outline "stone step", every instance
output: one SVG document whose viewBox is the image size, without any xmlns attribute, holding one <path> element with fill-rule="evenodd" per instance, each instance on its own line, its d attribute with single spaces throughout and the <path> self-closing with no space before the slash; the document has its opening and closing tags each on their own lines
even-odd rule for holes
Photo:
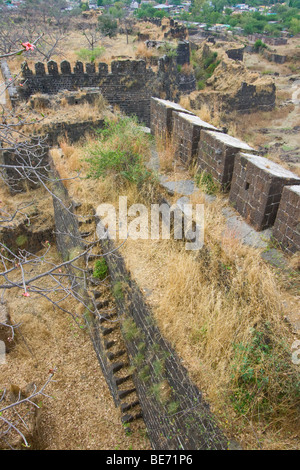
<svg viewBox="0 0 300 470">
<path fill-rule="evenodd" d="M 122 399 L 131 394 L 132 393 L 136 392 L 136 388 L 130 388 L 132 389 L 120 390 L 118 393 L 120 399 Z"/>
<path fill-rule="evenodd" d="M 97 309 L 101 309 L 107 307 L 109 305 L 110 301 L 109 299 L 105 299 L 107 300 L 103 300 L 96 303 L 96 307 Z"/>
<path fill-rule="evenodd" d="M 114 346 L 116 343 L 117 342 L 113 340 L 111 341 L 105 341 L 104 344 L 105 349 L 107 350 Z"/>
<path fill-rule="evenodd" d="M 118 386 L 122 384 L 131 379 L 132 379 L 132 375 L 130 374 L 124 377 L 116 378 L 115 381 L 116 385 Z"/>
<path fill-rule="evenodd" d="M 110 314 L 106 314 L 100 317 L 102 318 L 99 318 L 99 323 L 101 324 L 108 321 L 108 322 L 112 320 L 115 316 L 116 318 L 116 312 L 114 312 Z"/>
<path fill-rule="evenodd" d="M 90 224 L 94 222 L 94 218 L 90 218 L 83 220 L 79 220 L 78 223 L 79 226 L 82 226 L 84 224 Z"/>
<path fill-rule="evenodd" d="M 123 367 L 127 366 L 127 364 L 123 362 L 120 362 L 116 363 L 112 364 L 112 365 L 111 369 L 113 373 L 115 373 L 122 369 Z"/>
<path fill-rule="evenodd" d="M 119 357 L 123 356 L 126 352 L 126 350 L 120 350 L 115 353 L 110 353 L 112 352 L 107 353 L 107 356 L 110 361 L 111 361 L 118 358 Z"/>
<path fill-rule="evenodd" d="M 134 415 L 130 414 L 125 414 L 121 419 L 122 424 L 128 424 L 134 421 L 135 420 L 142 418 L 142 414 L 141 412 Z"/>
<path fill-rule="evenodd" d="M 125 413 L 135 407 L 139 405 L 140 404 L 139 400 L 135 400 L 137 401 L 134 401 L 130 403 L 122 403 L 120 409 L 121 407 L 121 412 L 124 413 Z"/>
<path fill-rule="evenodd" d="M 90 231 L 85 231 L 87 232 L 80 232 L 81 238 L 86 238 L 92 234 L 94 232 Z"/>
<path fill-rule="evenodd" d="M 118 326 L 114 326 L 114 327 L 107 328 L 103 327 L 101 329 L 102 335 L 105 336 L 109 335 L 111 333 L 118 328 Z"/>
</svg>

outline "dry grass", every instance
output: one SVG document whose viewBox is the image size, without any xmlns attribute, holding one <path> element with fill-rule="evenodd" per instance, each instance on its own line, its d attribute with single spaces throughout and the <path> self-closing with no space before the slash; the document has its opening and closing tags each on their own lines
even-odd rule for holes
<svg viewBox="0 0 300 470">
<path fill-rule="evenodd" d="M 285 291 L 282 282 L 277 279 L 272 268 L 263 261 L 258 250 L 244 246 L 237 240 L 237 234 L 227 228 L 222 212 L 227 203 L 223 196 L 217 195 L 216 201 L 205 206 L 205 247 L 198 252 L 186 251 L 182 242 L 169 240 L 128 240 L 122 248 L 122 253 L 132 274 L 142 288 L 150 289 L 151 293 L 148 299 L 163 334 L 174 346 L 194 380 L 205 395 L 222 426 L 229 436 L 235 436 L 245 448 L 296 448 L 293 437 L 299 432 L 295 419 L 295 399 L 292 379 L 296 380 L 296 373 L 291 363 L 289 351 L 293 338 L 283 318 L 286 313 L 284 302 L 292 296 Z M 109 202 L 117 207 L 119 195 L 127 195 L 129 205 L 146 201 L 136 186 L 128 183 L 120 186 L 112 174 L 102 180 L 84 180 L 78 184 L 74 181 L 71 185 L 72 196 L 97 207 L 98 203 Z M 262 391 L 257 389 L 249 405 L 246 398 L 247 385 L 252 393 L 251 384 L 240 385 L 245 363 L 260 377 L 262 363 L 253 361 L 249 355 L 255 338 L 254 333 L 263 336 L 258 348 L 263 348 L 269 341 L 272 346 L 271 355 L 262 355 L 264 372 L 271 385 Z M 166 168 L 171 168 L 172 142 L 167 142 Z M 273 409 L 271 419 L 263 411 L 260 404 L 265 401 Z M 204 203 L 203 192 L 192 196 L 192 203 Z M 66 146 L 65 150 L 71 159 L 72 151 Z M 120 145 L 119 136 L 115 135 L 115 144 Z M 96 143 L 91 140 L 84 151 Z M 284 389 L 284 399 L 277 399 Z"/>
<path fill-rule="evenodd" d="M 198 386 L 204 391 L 214 411 L 220 418 L 223 426 L 230 435 L 241 432 L 241 427 L 245 427 L 244 435 L 237 436 L 244 446 L 255 449 L 258 444 L 246 419 L 234 409 L 234 395 L 240 392 L 240 376 L 247 353 L 236 355 L 235 345 L 248 347 L 253 342 L 253 329 L 264 332 L 272 338 L 274 359 L 278 360 L 277 366 L 283 362 L 291 369 L 290 358 L 281 343 L 287 343 L 287 352 L 292 341 L 292 336 L 283 321 L 284 309 L 283 304 L 284 294 L 275 278 L 273 270 L 263 262 L 258 251 L 241 245 L 232 232 L 228 231 L 220 212 L 225 203 L 221 196 L 214 203 L 205 207 L 205 247 L 197 253 L 187 252 L 180 243 L 172 241 L 128 241 L 122 250 L 129 268 L 141 286 L 153 290 L 149 300 L 160 328 L 165 336 L 177 350 Z M 278 381 L 282 387 L 287 378 L 285 369 L 274 370 L 272 360 L 264 362 L 265 372 L 271 382 L 267 397 L 273 408 L 275 420 L 263 435 L 264 426 L 269 426 L 260 410 L 260 421 L 257 422 L 259 406 L 263 394 L 254 397 L 246 416 L 252 420 L 255 431 L 262 440 L 262 447 L 282 448 L 281 437 L 274 435 L 279 431 L 286 439 L 289 431 L 295 434 L 299 432 L 295 420 L 295 409 L 287 400 L 294 401 L 294 396 L 285 396 L 285 401 L 278 401 Z M 259 364 L 253 364 L 254 368 L 259 375 Z M 203 202 L 203 198 L 198 196 L 197 203 Z M 238 398 L 235 402 L 241 405 L 242 398 Z M 294 381 L 298 372 L 294 369 Z M 267 325 L 271 325 L 269 331 Z"/>
<path fill-rule="evenodd" d="M 91 168 L 87 160 L 89 157 L 97 157 L 100 153 L 112 150 L 126 152 L 131 155 L 141 155 L 144 162 L 150 158 L 150 143 L 147 135 L 142 132 L 134 120 L 127 119 L 127 124 L 123 129 L 116 128 L 107 139 L 97 138 L 87 135 L 84 144 L 70 145 L 66 142 L 61 143 L 61 150 L 56 149 L 51 152 L 57 169 L 62 177 L 75 177 L 80 170 L 80 178 L 63 182 L 72 192 L 76 198 L 94 205 L 95 203 L 95 197 L 100 202 L 110 202 L 118 205 L 118 195 L 122 192 L 128 196 L 128 201 L 132 201 L 132 204 L 146 192 L 150 198 L 152 192 L 151 188 L 138 188 L 131 184 L 125 179 L 120 179 L 114 171 L 109 171 L 104 178 L 85 178 L 89 173 Z M 108 121 L 114 123 L 117 127 L 120 117 L 119 113 Z"/>
<path fill-rule="evenodd" d="M 162 137 L 157 137 L 156 141 L 157 143 L 157 151 L 159 156 L 160 168 L 162 172 L 167 172 L 167 173 L 173 170 L 174 168 L 174 162 L 175 146 L 172 138 L 171 138 L 167 136 L 166 137 L 160 136 Z"/>
<path fill-rule="evenodd" d="M 204 104 L 201 108 L 200 110 L 195 110 L 194 113 L 201 119 L 206 122 L 211 123 L 212 119 L 212 114 L 211 110 L 208 105 Z"/>
<path fill-rule="evenodd" d="M 136 57 L 142 59 L 146 59 L 144 60 L 150 59 L 153 57 L 158 57 L 157 50 L 153 48 L 148 48 L 145 43 L 139 43 L 136 50 Z"/>
<path fill-rule="evenodd" d="M 63 180 L 64 187 L 65 186 L 68 190 L 70 187 L 70 181 L 72 180 L 69 180 L 73 175 L 70 171 L 68 162 L 69 158 L 63 153 L 57 149 L 51 149 L 50 152 L 51 156 L 53 160 L 57 171 L 59 175 Z M 73 157 L 72 156 L 74 152 L 72 152 L 72 147 L 67 145 L 64 141 L 61 146 L 67 151 L 69 157 Z M 65 155 L 68 158 L 64 158 Z"/>
<path fill-rule="evenodd" d="M 191 107 L 190 99 L 188 95 L 181 95 L 180 98 L 179 104 L 184 108 L 190 111 L 195 112 Z"/>
<path fill-rule="evenodd" d="M 126 436 L 122 426 L 120 412 L 115 406 L 109 390 L 101 371 L 95 352 L 86 331 L 77 327 L 69 316 L 54 308 L 42 297 L 33 295 L 25 299 L 18 291 L 12 290 L 9 296 L 8 302 L 13 322 L 22 324 L 17 331 L 16 346 L 7 356 L 7 363 L 1 366 L 1 376 L 0 389 L 9 388 L 13 385 L 23 388 L 28 384 L 34 382 L 38 387 L 42 386 L 49 374 L 49 369 L 57 368 L 53 381 L 45 391 L 50 398 L 38 398 L 41 407 L 37 424 L 38 433 L 31 449 L 48 450 L 93 450 L 138 449 L 149 449 L 148 441 L 138 431 L 131 436 Z M 56 263 L 61 260 L 53 246 L 48 254 L 51 262 Z M 77 310 L 79 305 L 73 300 L 65 302 L 66 308 Z M 99 429 L 103 431 L 100 436 Z"/>
</svg>

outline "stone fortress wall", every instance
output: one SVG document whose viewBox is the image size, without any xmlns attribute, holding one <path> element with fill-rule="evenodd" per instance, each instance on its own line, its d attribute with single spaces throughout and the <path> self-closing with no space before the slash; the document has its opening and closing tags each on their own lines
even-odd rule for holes
<svg viewBox="0 0 300 470">
<path fill-rule="evenodd" d="M 151 96 L 159 96 L 163 93 L 168 99 L 172 96 L 193 92 L 196 88 L 196 81 L 193 74 L 188 75 L 178 72 L 177 67 L 190 62 L 190 46 L 188 41 L 179 41 L 177 47 L 177 54 L 174 60 L 164 55 L 158 62 L 158 71 L 154 72 L 143 60 L 117 60 L 112 62 L 110 66 L 105 63 L 94 64 L 77 61 L 73 68 L 68 61 L 64 60 L 59 65 L 54 61 L 49 61 L 46 65 L 41 62 L 34 63 L 34 71 L 29 68 L 26 62 L 22 65 L 22 79 L 21 86 L 17 88 L 20 100 L 28 100 L 33 94 L 38 93 L 54 95 L 64 90 L 70 91 L 86 89 L 97 89 L 112 106 L 117 105 L 121 111 L 128 115 L 135 114 L 140 122 L 150 125 L 150 104 Z"/>
<path fill-rule="evenodd" d="M 162 137 L 167 136 L 173 140 L 175 151 L 174 157 L 181 160 L 185 164 L 196 164 L 200 172 L 205 172 L 211 176 L 229 196 L 229 201 L 248 223 L 259 231 L 273 227 L 273 236 L 287 253 L 294 253 L 300 249 L 300 179 L 297 175 L 266 158 L 257 155 L 257 151 L 238 139 L 230 136 L 215 128 L 175 103 L 153 97 L 151 101 L 151 134 Z"/>
<path fill-rule="evenodd" d="M 99 63 L 96 70 L 95 64 L 86 64 L 84 68 L 83 63 L 78 61 L 72 69 L 70 63 L 66 61 L 61 62 L 60 67 L 53 61 L 47 62 L 47 71 L 44 63 L 39 62 L 35 64 L 35 73 L 24 63 L 22 73 L 24 81 L 23 85 L 19 90 L 20 99 L 27 99 L 32 95 L 36 93 L 49 94 L 56 94 L 60 91 L 64 90 L 73 91 L 78 89 L 91 88 L 98 88 L 101 93 L 112 106 L 116 105 L 120 107 L 120 110 L 126 114 L 135 114 L 141 122 L 149 123 L 150 117 L 150 107 L 151 87 L 148 85 L 154 81 L 155 74 L 151 69 L 147 68 L 145 61 L 141 60 L 130 61 L 130 60 L 112 62 L 110 70 L 106 63 Z"/>
<path fill-rule="evenodd" d="M 23 67 L 23 86 L 16 88 L 20 99 L 27 99 L 36 92 L 53 95 L 63 90 L 73 91 L 87 89 L 98 90 L 111 105 L 118 105 L 123 113 L 136 116 L 140 122 L 151 128 L 152 134 L 164 136 L 173 136 L 175 145 L 175 157 L 188 164 L 194 159 L 200 170 L 208 173 L 220 184 L 224 191 L 229 191 L 229 199 L 244 218 L 259 231 L 275 225 L 274 235 L 286 251 L 293 253 L 299 249 L 299 214 L 293 212 L 290 218 L 280 214 L 290 208 L 292 204 L 281 204 L 283 188 L 300 184 L 300 178 L 296 175 L 280 166 L 258 155 L 255 149 L 202 121 L 192 113 L 170 100 L 175 89 L 179 93 L 190 92 L 196 83 L 189 76 L 187 82 L 178 81 L 174 71 L 178 65 L 165 55 L 160 61 L 157 74 L 142 60 L 126 60 L 112 62 L 110 68 L 105 63 L 84 65 L 78 61 L 72 70 L 69 62 L 63 61 L 60 65 L 60 69 L 55 61 L 48 62 L 46 71 L 45 64 L 39 62 L 35 64 L 35 74 L 25 63 Z M 180 63 L 189 63 L 189 43 L 183 40 L 178 46 L 178 59 Z M 240 90 L 241 96 L 239 103 L 249 105 L 246 91 Z M 299 197 L 299 193 L 292 190 L 292 200 Z M 156 97 L 166 95 L 166 100 Z M 4 76 L 10 74 L 6 69 Z M 300 209 L 296 203 L 296 212 Z M 262 94 L 258 98 L 263 101 Z M 244 84 L 248 88 L 253 86 Z"/>
</svg>

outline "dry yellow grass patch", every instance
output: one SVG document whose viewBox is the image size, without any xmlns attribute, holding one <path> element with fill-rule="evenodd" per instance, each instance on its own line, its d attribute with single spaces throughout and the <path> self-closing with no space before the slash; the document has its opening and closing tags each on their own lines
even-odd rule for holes
<svg viewBox="0 0 300 470">
<path fill-rule="evenodd" d="M 194 112 L 196 111 L 191 108 L 190 99 L 188 95 L 181 95 L 179 103 L 182 107 L 190 111 Z"/>
<path fill-rule="evenodd" d="M 215 201 L 205 205 L 205 246 L 197 252 L 186 251 L 182 241 L 166 240 L 127 240 L 121 251 L 132 274 L 142 289 L 149 289 L 151 293 L 148 299 L 162 333 L 172 344 L 188 369 L 194 381 L 204 393 L 214 412 L 220 419 L 221 424 L 228 436 L 236 436 L 245 448 L 292 448 L 297 447 L 293 440 L 298 432 L 295 409 L 296 392 L 293 387 L 296 383 L 297 371 L 293 368 L 289 351 L 293 338 L 287 324 L 283 320 L 286 310 L 283 301 L 293 298 L 285 289 L 282 280 L 277 278 L 273 269 L 262 260 L 259 250 L 242 245 L 233 231 L 228 229 L 222 211 L 227 205 L 226 198 L 219 193 Z M 119 183 L 112 173 L 104 179 L 84 180 L 79 184 L 72 182 L 70 189 L 78 199 L 97 207 L 98 203 L 109 202 L 117 207 L 119 195 L 127 195 L 129 205 L 146 200 L 133 184 Z M 242 378 L 245 372 L 257 376 L 259 385 L 257 389 Z M 200 192 L 190 199 L 193 204 L 204 202 L 204 194 Z M 117 132 L 109 144 L 118 147 L 123 143 Z M 262 407 L 263 402 L 273 410 L 269 421 Z M 259 382 L 262 373 L 268 378 L 270 384 L 267 388 L 264 382 Z M 247 401 L 247 386 L 253 395 L 251 402 Z M 252 347 L 260 357 L 258 361 L 251 355 Z M 90 141 L 84 152 L 95 145 L 95 141 Z M 265 348 L 272 345 L 270 352 L 265 353 Z M 171 141 L 166 145 L 171 150 Z M 104 141 L 101 145 L 109 145 Z M 171 151 L 167 160 L 171 158 Z"/>
<path fill-rule="evenodd" d="M 158 137 L 156 138 L 157 146 L 157 150 L 159 157 L 160 167 L 161 171 L 165 172 L 169 172 L 173 170 L 174 169 L 175 157 L 175 146 L 172 138 L 167 136 L 163 137 L 162 135 L 162 137 Z"/>
<path fill-rule="evenodd" d="M 136 57 L 139 58 L 144 59 L 146 60 L 158 55 L 156 52 L 156 50 L 152 48 L 148 48 L 145 43 L 141 42 L 142 43 L 139 43 L 136 49 Z"/>
<path fill-rule="evenodd" d="M 49 376 L 49 369 L 57 368 L 53 380 L 45 391 L 50 397 L 39 397 L 38 402 L 41 407 L 37 423 L 38 429 L 38 437 L 30 449 L 47 450 L 89 450 L 142 449 L 151 449 L 142 428 L 130 436 L 125 434 L 121 421 L 120 411 L 115 406 L 108 387 L 102 373 L 91 341 L 86 330 L 78 328 L 67 314 L 55 308 L 40 296 L 31 293 L 31 297 L 25 299 L 18 290 L 13 289 L 8 295 L 8 304 L 13 322 L 21 324 L 16 333 L 16 346 L 7 356 L 6 364 L 1 365 L 0 389 L 9 388 L 12 384 L 21 388 L 33 382 L 40 388 Z M 47 259 L 54 263 L 59 263 L 60 259 L 54 247 L 51 247 Z M 76 312 L 78 303 L 69 299 L 63 304 L 67 308 Z M 49 288 L 49 279 L 44 281 L 44 287 Z"/>
<path fill-rule="evenodd" d="M 272 368 L 272 361 L 263 363 L 271 384 L 267 399 L 278 412 L 276 419 L 264 435 L 264 426 L 269 427 L 261 416 L 261 423 L 256 423 L 261 396 L 254 397 L 250 409 L 255 431 L 262 439 L 262 447 L 271 446 L 281 448 L 281 437 L 274 438 L 278 430 L 287 438 L 287 430 L 292 432 L 289 421 L 294 424 L 293 432 L 297 434 L 295 408 L 288 404 L 288 400 L 294 401 L 292 396 L 286 396 L 285 401 L 279 402 L 277 381 L 283 386 L 286 372 L 280 369 L 290 358 L 281 347 L 281 342 L 286 342 L 287 350 L 293 339 L 288 328 L 283 322 L 284 310 L 283 304 L 284 294 L 275 278 L 273 270 L 262 260 L 258 251 L 241 245 L 233 233 L 227 230 L 221 213 L 225 201 L 219 196 L 216 201 L 205 208 L 205 247 L 198 252 L 187 252 L 180 242 L 171 241 L 130 240 L 121 248 L 127 264 L 140 286 L 152 290 L 149 300 L 160 328 L 164 335 L 173 345 L 183 360 L 195 382 L 205 393 L 214 411 L 220 418 L 223 426 L 230 435 L 240 431 L 245 426 L 245 436 L 237 436 L 245 447 L 254 448 L 258 446 L 255 436 L 241 414 L 234 410 L 232 398 L 240 389 L 240 376 L 247 353 L 236 348 L 253 344 L 253 331 L 263 332 L 267 339 L 269 334 L 273 345 L 272 355 L 278 358 L 278 372 Z M 259 364 L 253 364 L 254 370 L 259 374 Z M 297 374 L 295 369 L 294 376 L 295 381 Z M 282 406 L 284 414 L 279 411 Z"/>
</svg>

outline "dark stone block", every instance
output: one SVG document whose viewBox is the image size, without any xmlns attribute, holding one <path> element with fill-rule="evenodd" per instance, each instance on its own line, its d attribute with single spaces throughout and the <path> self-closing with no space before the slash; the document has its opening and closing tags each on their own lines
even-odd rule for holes
<svg viewBox="0 0 300 470">
<path fill-rule="evenodd" d="M 41 76 L 45 75 L 46 71 L 45 73 L 45 67 L 44 63 L 40 62 L 37 62 L 35 65 L 35 71 L 36 75 Z"/>
<path fill-rule="evenodd" d="M 107 75 L 108 73 L 108 65 L 105 63 L 99 63 L 98 66 L 98 73 L 101 75 Z"/>
<path fill-rule="evenodd" d="M 27 63 L 28 62 L 24 62 L 21 67 L 22 72 L 22 76 L 26 78 L 32 77 L 33 73 L 29 67 Z"/>
<path fill-rule="evenodd" d="M 94 74 L 95 72 L 95 64 L 93 63 L 86 63 L 86 73 L 89 74 Z"/>
<path fill-rule="evenodd" d="M 300 250 L 300 207 L 299 203 L 300 199 L 300 186 L 286 186 L 283 188 L 282 195 L 273 229 L 273 236 L 281 245 L 286 252 L 292 254 Z"/>
<path fill-rule="evenodd" d="M 51 61 L 48 62 L 47 65 L 49 75 L 58 75 L 59 71 L 58 73 L 58 66 L 56 62 L 51 60 Z"/>
<path fill-rule="evenodd" d="M 81 61 L 77 61 L 74 68 L 74 74 L 83 74 L 84 72 L 83 63 Z"/>
<path fill-rule="evenodd" d="M 61 73 L 66 75 L 70 75 L 71 73 L 71 66 L 69 62 L 65 60 L 63 61 L 62 61 L 60 65 Z"/>
<path fill-rule="evenodd" d="M 244 201 L 236 204 L 236 208 L 243 217 L 258 230 L 266 229 L 274 224 L 279 204 L 284 186 L 290 184 L 300 184 L 300 178 L 291 172 L 263 157 L 239 153 L 235 158 L 235 163 L 231 188 L 229 196 L 229 200 L 233 203 L 237 201 Z M 240 179 L 236 177 L 236 174 L 241 175 L 242 179 L 242 185 Z M 256 189 L 256 181 L 259 182 L 259 189 Z M 290 213 L 294 210 L 291 205 Z"/>
</svg>

